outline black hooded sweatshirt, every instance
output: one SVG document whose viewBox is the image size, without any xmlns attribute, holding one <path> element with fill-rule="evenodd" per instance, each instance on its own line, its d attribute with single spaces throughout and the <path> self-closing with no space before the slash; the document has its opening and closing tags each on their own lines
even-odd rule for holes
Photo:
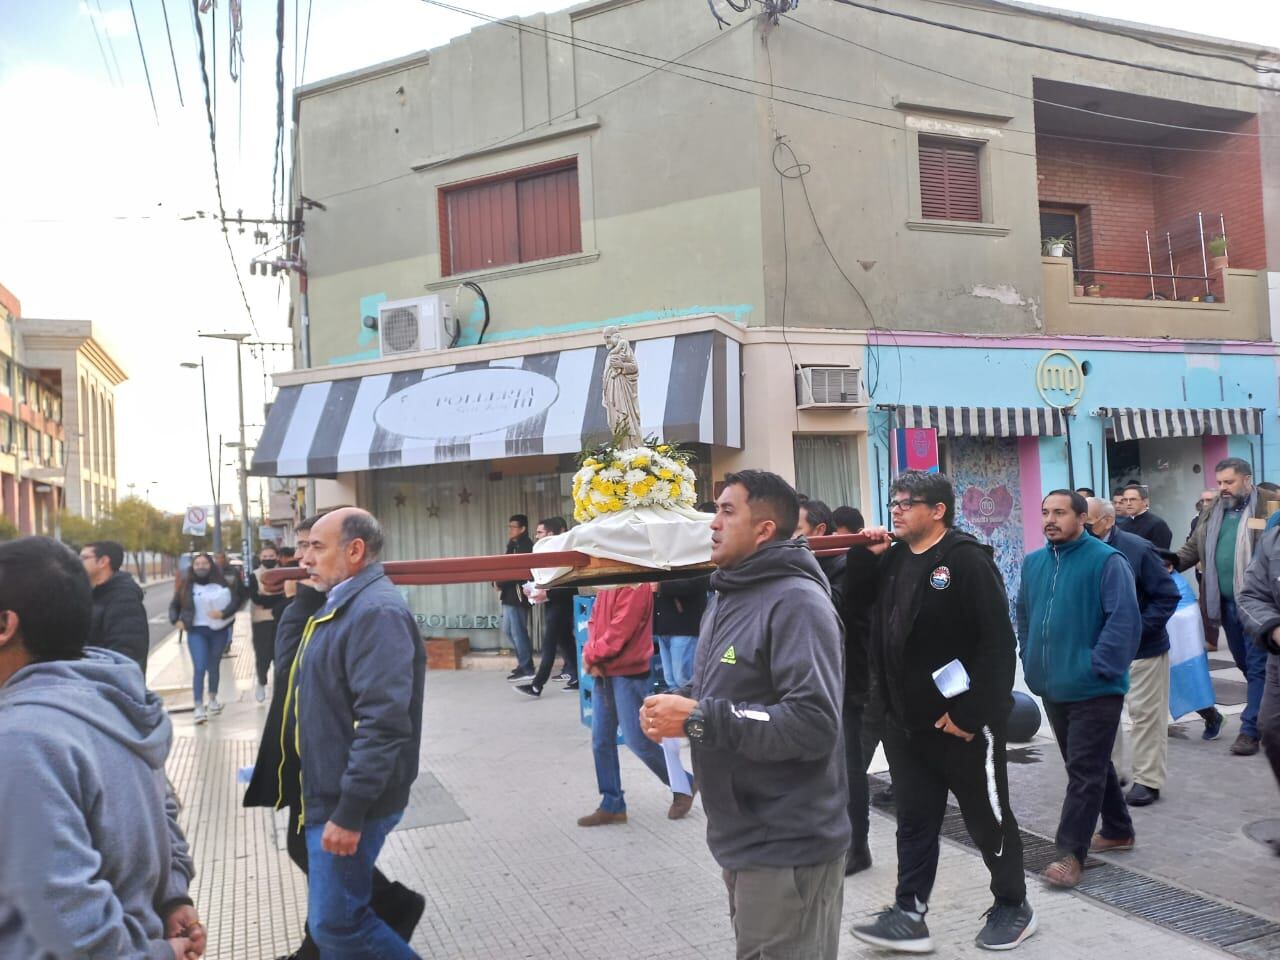
<svg viewBox="0 0 1280 960">
<path fill-rule="evenodd" d="M 847 578 L 848 602 L 868 615 L 871 670 L 884 691 L 889 713 L 907 730 L 929 729 L 945 714 L 963 731 L 975 733 L 985 727 L 1004 726 L 1011 708 L 1017 647 L 1003 582 L 990 548 L 966 533 L 951 530 L 924 555 L 912 556 L 906 543 L 895 544 L 880 558 L 864 547 L 853 547 L 848 555 Z M 970 690 L 948 700 L 938 691 L 931 674 L 954 659 L 960 660 L 970 678 Z M 915 585 L 896 582 L 905 566 L 921 571 Z M 894 608 L 899 596 L 911 597 L 907 609 L 895 615 Z"/>
<path fill-rule="evenodd" d="M 713 573 L 710 583 L 716 592 L 703 619 L 697 648 L 692 695 L 706 718 L 707 738 L 692 748 L 695 773 L 702 791 L 710 851 L 722 868 L 797 867 L 830 862 L 846 853 L 851 837 L 847 808 L 848 789 L 841 729 L 844 641 L 825 577 L 803 540 L 768 543 L 734 567 Z"/>
</svg>

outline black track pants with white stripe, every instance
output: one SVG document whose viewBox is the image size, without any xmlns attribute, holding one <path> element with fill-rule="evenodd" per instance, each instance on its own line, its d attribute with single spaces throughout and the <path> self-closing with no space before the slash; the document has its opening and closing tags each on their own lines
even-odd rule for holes
<svg viewBox="0 0 1280 960">
<path fill-rule="evenodd" d="M 980 729 L 969 742 L 937 730 L 905 731 L 891 716 L 885 724 L 884 741 L 894 786 L 898 820 L 897 837 L 898 868 L 897 903 L 906 910 L 918 910 L 918 903 L 927 904 L 935 881 L 939 854 L 939 840 L 949 792 L 955 795 L 968 832 L 979 849 L 991 875 L 991 891 L 999 903 L 1022 904 L 1026 894 L 1022 844 L 1018 827 L 1009 803 L 1004 730 Z"/>
</svg>

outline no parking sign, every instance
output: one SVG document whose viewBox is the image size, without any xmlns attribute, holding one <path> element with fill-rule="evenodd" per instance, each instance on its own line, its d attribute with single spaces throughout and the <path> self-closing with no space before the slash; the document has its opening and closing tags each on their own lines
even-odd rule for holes
<svg viewBox="0 0 1280 960">
<path fill-rule="evenodd" d="M 203 536 L 207 533 L 208 513 L 206 508 L 201 506 L 188 507 L 184 516 L 183 535 Z"/>
</svg>

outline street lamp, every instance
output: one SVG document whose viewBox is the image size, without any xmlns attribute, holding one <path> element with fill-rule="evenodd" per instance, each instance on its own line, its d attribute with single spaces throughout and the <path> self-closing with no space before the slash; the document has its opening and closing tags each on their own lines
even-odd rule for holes
<svg viewBox="0 0 1280 960">
<path fill-rule="evenodd" d="M 199 363 L 191 362 L 181 362 L 180 366 L 185 369 L 199 369 L 201 375 L 202 393 L 205 420 L 206 448 L 214 516 L 213 551 L 217 554 L 223 552 L 219 485 L 215 483 L 213 453 L 210 441 L 210 427 L 206 377 L 203 356 Z"/>
<path fill-rule="evenodd" d="M 239 422 L 239 489 L 242 523 L 242 562 L 246 577 L 250 567 L 250 559 L 252 555 L 252 542 L 250 526 L 248 520 L 249 515 L 246 452 L 244 399 L 241 344 L 250 336 L 244 333 L 210 333 L 198 335 L 202 338 L 232 341 L 236 349 Z"/>
</svg>

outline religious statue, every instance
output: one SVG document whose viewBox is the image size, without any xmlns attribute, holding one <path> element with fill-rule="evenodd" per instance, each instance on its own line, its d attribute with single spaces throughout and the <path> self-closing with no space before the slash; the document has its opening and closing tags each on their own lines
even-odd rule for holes
<svg viewBox="0 0 1280 960">
<path fill-rule="evenodd" d="M 638 364 L 630 344 L 620 333 L 616 325 L 604 329 L 604 336 L 608 349 L 602 380 L 602 403 L 605 408 L 610 428 L 624 447 L 640 446 L 643 442 L 638 390 Z"/>
</svg>

